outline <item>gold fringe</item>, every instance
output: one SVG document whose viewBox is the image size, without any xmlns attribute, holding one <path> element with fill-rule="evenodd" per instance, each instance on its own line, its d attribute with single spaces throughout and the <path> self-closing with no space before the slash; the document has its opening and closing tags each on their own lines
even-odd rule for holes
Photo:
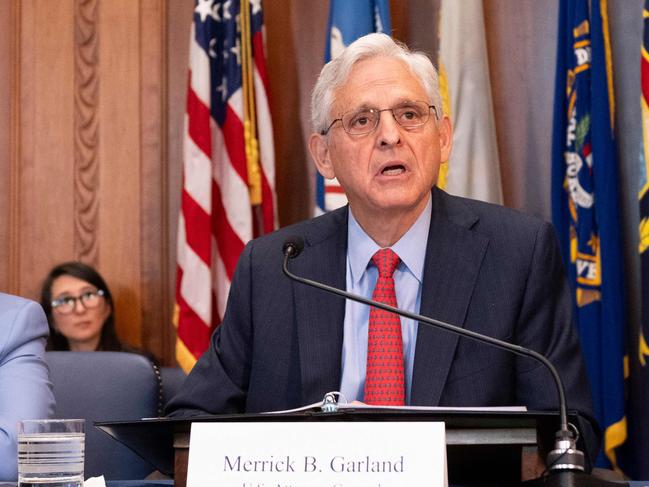
<svg viewBox="0 0 649 487">
<path fill-rule="evenodd" d="M 647 362 L 645 357 L 649 355 L 649 347 L 642 332 L 640 332 L 638 343 L 638 356 L 639 362 L 642 367 L 645 367 Z"/>
<path fill-rule="evenodd" d="M 604 439 L 604 450 L 615 471 L 622 472 L 617 464 L 615 449 L 623 444 L 627 437 L 627 421 L 625 416 L 622 419 L 606 428 Z"/>
<path fill-rule="evenodd" d="M 242 70 L 242 86 L 244 106 L 244 136 L 247 165 L 249 194 L 251 205 L 256 206 L 262 204 L 261 173 L 259 162 L 259 154 L 256 123 L 254 77 L 250 20 L 250 7 L 249 0 L 240 0 L 240 19 Z"/>
<path fill-rule="evenodd" d="M 179 337 L 177 337 L 176 344 L 176 359 L 180 367 L 188 374 L 194 366 L 197 360 L 185 345 Z"/>
<path fill-rule="evenodd" d="M 609 102 L 609 111 L 611 131 L 613 132 L 615 124 L 615 103 L 613 79 L 612 58 L 607 7 L 607 0 L 601 0 L 600 5 L 600 12 L 602 20 L 602 30 L 604 41 L 606 64 L 607 82 Z"/>
<path fill-rule="evenodd" d="M 440 52 L 439 61 L 439 88 L 442 101 L 442 113 L 452 119 L 451 108 L 451 98 L 447 73 Z M 439 171 L 437 186 L 442 189 L 446 189 L 449 167 L 448 161 L 442 161 Z"/>
</svg>

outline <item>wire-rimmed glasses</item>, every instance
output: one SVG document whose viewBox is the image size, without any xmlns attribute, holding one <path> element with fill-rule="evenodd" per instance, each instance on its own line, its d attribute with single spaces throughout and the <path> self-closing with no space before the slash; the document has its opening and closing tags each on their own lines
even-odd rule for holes
<svg viewBox="0 0 649 487">
<path fill-rule="evenodd" d="M 407 101 L 390 108 L 380 109 L 372 107 L 363 106 L 345 113 L 339 118 L 333 120 L 327 128 L 321 132 L 321 135 L 327 135 L 335 123 L 340 121 L 343 128 L 348 135 L 364 135 L 372 132 L 378 127 L 380 120 L 381 113 L 385 111 L 390 111 L 396 122 L 402 127 L 406 129 L 411 129 L 422 126 L 429 120 L 431 108 L 435 111 L 435 117 L 437 117 L 437 110 L 435 106 L 423 101 Z"/>
</svg>

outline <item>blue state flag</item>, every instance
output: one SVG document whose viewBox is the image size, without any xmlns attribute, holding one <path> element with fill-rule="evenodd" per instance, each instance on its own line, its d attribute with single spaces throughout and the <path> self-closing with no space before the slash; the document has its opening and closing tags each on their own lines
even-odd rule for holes
<svg viewBox="0 0 649 487">
<path fill-rule="evenodd" d="M 592 390 L 595 414 L 604 434 L 603 448 L 596 465 L 618 467 L 617 450 L 627 439 L 627 425 L 625 413 L 624 382 L 625 339 L 624 286 L 618 187 L 618 169 L 613 128 L 614 107 L 610 49 L 608 38 L 605 0 L 560 0 L 554 119 L 552 183 L 552 216 L 558 232 L 574 298 L 575 315 Z"/>
<path fill-rule="evenodd" d="M 325 51 L 325 63 L 336 57 L 345 47 L 358 38 L 373 32 L 383 32 L 391 35 L 389 0 L 331 0 Z M 316 213 L 318 214 L 335 209 L 347 203 L 346 196 L 336 179 L 325 181 L 321 174 L 316 174 Z"/>
</svg>

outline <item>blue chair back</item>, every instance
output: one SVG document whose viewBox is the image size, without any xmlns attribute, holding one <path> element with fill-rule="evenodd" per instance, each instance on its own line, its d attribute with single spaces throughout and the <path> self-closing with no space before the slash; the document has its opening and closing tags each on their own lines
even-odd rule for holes
<svg viewBox="0 0 649 487">
<path fill-rule="evenodd" d="M 46 360 L 49 366 L 56 404 L 55 418 L 81 418 L 86 420 L 85 467 L 85 478 L 102 475 L 108 480 L 144 479 L 154 469 L 149 463 L 93 425 L 95 421 L 137 420 L 146 417 L 157 417 L 160 409 L 161 390 L 159 373 L 156 366 L 144 356 L 125 352 L 46 352 Z"/>
<path fill-rule="evenodd" d="M 169 401 L 180 389 L 187 375 L 180 367 L 160 367 L 161 380 L 162 386 L 162 404 L 166 405 Z"/>
</svg>

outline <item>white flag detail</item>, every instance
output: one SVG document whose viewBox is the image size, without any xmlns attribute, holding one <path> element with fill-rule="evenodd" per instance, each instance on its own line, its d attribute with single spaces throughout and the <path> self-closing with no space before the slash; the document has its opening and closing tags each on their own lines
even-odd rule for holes
<svg viewBox="0 0 649 487">
<path fill-rule="evenodd" d="M 452 119 L 454 130 L 454 144 L 447 170 L 442 171 L 438 185 L 451 194 L 502 204 L 503 200 L 493 107 L 489 74 L 482 0 L 443 0 L 441 8 L 440 33 L 440 55 L 442 95 L 445 99 L 445 113 Z"/>
</svg>

